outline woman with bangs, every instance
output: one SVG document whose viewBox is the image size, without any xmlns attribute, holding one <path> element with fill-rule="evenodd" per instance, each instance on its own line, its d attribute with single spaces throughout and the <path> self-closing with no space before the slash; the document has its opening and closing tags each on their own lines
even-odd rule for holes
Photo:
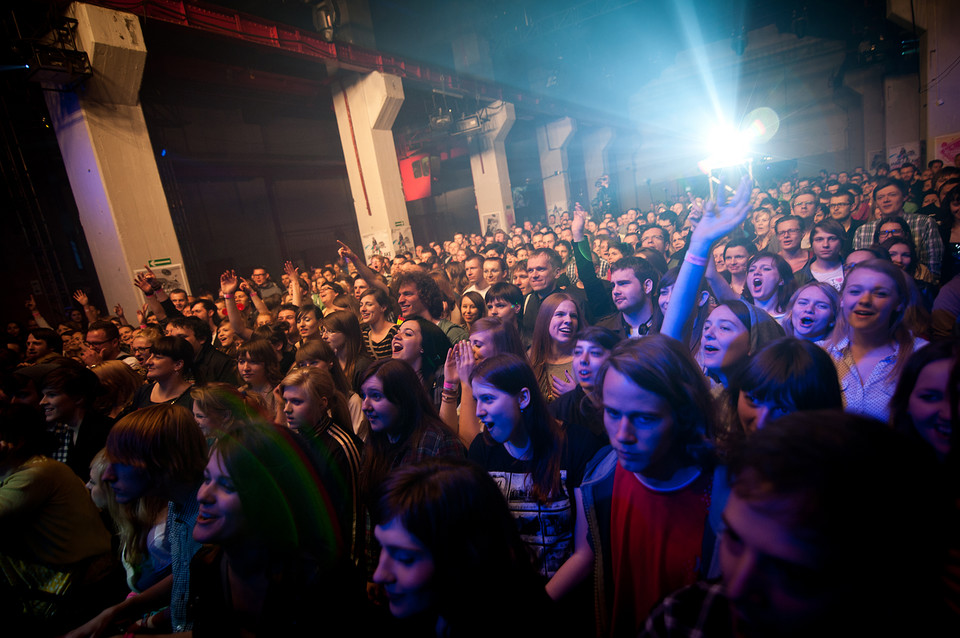
<svg viewBox="0 0 960 638">
<path fill-rule="evenodd" d="M 363 414 L 360 397 L 348 381 L 332 348 L 323 340 L 314 340 L 306 343 L 296 352 L 295 367 L 299 368 L 308 367 L 319 367 L 328 371 L 333 379 L 336 389 L 346 397 L 353 432 L 365 441 L 369 426 Z"/>
<path fill-rule="evenodd" d="M 900 237 L 892 237 L 883 241 L 879 246 L 889 254 L 891 262 L 903 270 L 908 277 L 907 282 L 913 290 L 911 292 L 914 296 L 918 297 L 923 310 L 919 317 L 914 318 L 908 317 L 908 321 L 919 320 L 924 327 L 929 321 L 929 313 L 939 290 L 937 286 L 932 283 L 932 275 L 925 265 L 918 261 L 916 246 L 911 235 Z"/>
<path fill-rule="evenodd" d="M 575 624 L 588 622 L 585 593 L 580 587 L 591 571 L 593 553 L 587 541 L 587 524 L 579 487 L 588 463 L 600 446 L 584 428 L 571 424 L 562 424 L 551 416 L 532 369 L 525 360 L 514 355 L 504 354 L 480 361 L 469 377 L 477 401 L 476 416 L 484 426 L 484 432 L 470 444 L 469 458 L 484 467 L 497 482 L 515 518 L 522 537 L 537 558 L 537 567 L 546 580 L 546 593 L 555 600 L 564 600 L 569 604 L 570 618 Z"/>
<path fill-rule="evenodd" d="M 192 532 L 198 514 L 197 495 L 207 460 L 207 444 L 204 436 L 189 410 L 178 405 L 163 404 L 143 408 L 128 415 L 115 424 L 107 438 L 106 453 L 109 464 L 102 474 L 102 481 L 112 488 L 116 500 L 121 506 L 134 503 L 139 499 L 148 499 L 168 503 L 165 532 L 171 551 L 171 574 L 139 594 L 105 610 L 92 620 L 69 635 L 79 636 L 98 635 L 112 628 L 126 628 L 134 621 L 143 618 L 139 626 L 177 632 L 190 630 L 190 622 L 187 616 L 187 603 L 190 598 L 190 562 L 201 544 L 193 539 Z M 168 606 L 167 610 L 150 617 L 155 610 Z"/>
<path fill-rule="evenodd" d="M 486 316 L 486 305 L 484 297 L 480 293 L 473 291 L 469 291 L 464 293 L 460 298 L 457 307 L 459 311 L 461 319 L 461 324 L 470 334 L 473 330 L 473 325 L 477 320 Z"/>
<path fill-rule="evenodd" d="M 325 316 L 322 325 L 322 336 L 334 351 L 346 377 L 354 390 L 359 389 L 358 379 L 371 361 L 364 351 L 362 332 L 357 316 L 350 311 L 338 310 Z"/>
<path fill-rule="evenodd" d="M 277 352 L 269 341 L 264 338 L 255 338 L 240 345 L 238 349 L 237 362 L 239 376 L 244 384 L 238 389 L 243 393 L 253 394 L 263 402 L 270 420 L 277 421 L 282 410 L 275 397 L 273 390 L 281 377 Z"/>
<path fill-rule="evenodd" d="M 575 346 L 577 334 L 581 327 L 586 325 L 586 321 L 575 299 L 566 293 L 560 292 L 549 295 L 541 304 L 534 328 L 531 347 L 528 354 L 531 366 L 538 380 L 540 390 L 547 402 L 551 402 L 564 393 L 573 389 L 576 384 L 573 372 L 573 350 Z"/>
<path fill-rule="evenodd" d="M 793 337 L 815 342 L 820 342 L 830 335 L 834 327 L 840 303 L 839 293 L 831 284 L 814 281 L 801 285 L 791 297 L 787 305 L 787 312 L 781 323 L 787 335 Z"/>
<path fill-rule="evenodd" d="M 300 337 L 298 347 L 300 347 L 306 342 L 312 340 L 322 339 L 322 333 L 321 335 L 323 314 L 319 307 L 313 304 L 306 304 L 301 306 L 296 316 L 297 327 Z"/>
<path fill-rule="evenodd" d="M 889 420 L 889 403 L 904 364 L 914 350 L 927 343 L 913 335 L 904 320 L 911 303 L 910 289 L 903 271 L 889 261 L 873 259 L 858 264 L 848 273 L 841 294 L 841 305 L 835 329 L 825 345 L 837 368 L 847 411 L 873 417 L 885 422 Z"/>
<path fill-rule="evenodd" d="M 146 377 L 148 384 L 139 389 L 129 407 L 128 413 L 149 406 L 161 404 L 175 404 L 188 409 L 192 408 L 192 401 L 189 392 L 193 385 L 190 379 L 190 371 L 194 358 L 194 350 L 191 344 L 181 337 L 172 337 L 166 336 L 158 339 L 151 348 L 151 353 L 146 363 Z"/>
<path fill-rule="evenodd" d="M 317 616 L 323 618 L 324 630 L 335 636 L 365 630 L 361 582 L 338 533 L 338 522 L 324 495 L 329 486 L 318 477 L 318 468 L 304 442 L 287 429 L 267 424 L 242 424 L 229 428 L 212 449 L 197 496 L 199 512 L 191 537 L 205 546 L 193 559 L 190 569 L 190 608 L 193 636 L 315 636 Z"/>
<path fill-rule="evenodd" d="M 389 320 L 389 315 L 392 315 L 393 304 L 385 292 L 378 288 L 370 288 L 360 296 L 360 316 L 364 347 L 368 356 L 372 360 L 390 358 L 392 351 L 392 340 L 398 329 L 397 324 Z"/>
</svg>

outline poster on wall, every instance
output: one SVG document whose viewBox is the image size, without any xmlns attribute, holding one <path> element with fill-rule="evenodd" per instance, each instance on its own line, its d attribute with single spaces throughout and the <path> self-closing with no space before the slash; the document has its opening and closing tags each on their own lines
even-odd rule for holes
<svg viewBox="0 0 960 638">
<path fill-rule="evenodd" d="M 944 162 L 945 165 L 954 165 L 955 159 L 960 152 L 960 132 L 935 138 L 934 149 L 931 159 L 938 159 Z"/>
<path fill-rule="evenodd" d="M 182 264 L 169 264 L 161 266 L 153 266 L 150 268 L 159 282 L 161 283 L 163 290 L 169 294 L 171 290 L 180 289 L 184 289 L 189 293 L 186 283 L 186 278 Z M 146 269 L 141 268 L 133 270 L 135 276 L 146 272 Z M 146 299 L 138 289 L 142 302 L 145 303 Z M 160 262 L 169 260 L 155 260 Z"/>
<path fill-rule="evenodd" d="M 362 244 L 365 257 L 367 264 L 374 255 L 384 256 L 392 258 L 394 254 L 390 237 L 388 233 L 383 232 L 362 235 Z"/>
<path fill-rule="evenodd" d="M 882 150 L 874 150 L 867 153 L 869 171 L 874 174 L 877 168 L 877 167 L 885 162 L 885 152 Z"/>
<path fill-rule="evenodd" d="M 920 157 L 920 143 L 918 141 L 890 146 L 887 150 L 887 157 L 886 161 L 890 166 L 891 169 L 897 169 L 907 163 L 911 163 L 915 166 L 918 165 Z"/>
<path fill-rule="evenodd" d="M 414 247 L 411 228 L 405 227 L 393 228 L 392 231 L 394 254 L 399 255 L 408 251 L 413 252 Z"/>
<path fill-rule="evenodd" d="M 481 234 L 485 235 L 489 233 L 494 233 L 499 230 L 504 230 L 501 218 L 502 216 L 500 212 L 491 212 L 489 213 L 485 213 L 480 216 L 481 224 Z"/>
</svg>

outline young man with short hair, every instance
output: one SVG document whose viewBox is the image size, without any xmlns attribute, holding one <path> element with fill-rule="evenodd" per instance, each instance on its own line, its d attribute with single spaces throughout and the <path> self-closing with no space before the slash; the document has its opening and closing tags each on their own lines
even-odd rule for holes
<svg viewBox="0 0 960 638">
<path fill-rule="evenodd" d="M 808 250 L 801 248 L 800 243 L 803 231 L 801 220 L 794 215 L 787 215 L 776 221 L 775 230 L 780 248 L 779 255 L 787 261 L 794 273 L 802 269 L 808 262 L 810 255 Z"/>
</svg>

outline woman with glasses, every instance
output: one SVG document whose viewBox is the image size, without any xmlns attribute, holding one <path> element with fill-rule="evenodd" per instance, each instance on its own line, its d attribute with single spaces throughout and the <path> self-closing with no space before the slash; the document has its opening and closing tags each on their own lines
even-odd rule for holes
<svg viewBox="0 0 960 638">
<path fill-rule="evenodd" d="M 910 227 L 902 217 L 896 216 L 885 220 L 877 226 L 873 239 L 875 244 L 880 244 L 884 241 L 892 237 L 912 237 L 912 233 Z"/>
</svg>

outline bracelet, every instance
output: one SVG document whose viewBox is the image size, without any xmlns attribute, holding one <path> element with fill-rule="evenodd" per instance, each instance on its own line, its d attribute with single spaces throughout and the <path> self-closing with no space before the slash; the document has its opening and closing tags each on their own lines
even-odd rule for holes
<svg viewBox="0 0 960 638">
<path fill-rule="evenodd" d="M 154 296 L 154 292 L 155 291 L 151 290 L 148 292 L 144 292 L 144 296 L 147 297 L 149 297 Z"/>
<path fill-rule="evenodd" d="M 224 299 L 231 299 L 235 296 L 231 293 L 227 294 L 223 294 Z"/>
<path fill-rule="evenodd" d="M 452 382 L 444 381 L 443 386 L 444 389 L 453 391 L 457 389 L 458 384 Z"/>
<path fill-rule="evenodd" d="M 692 265 L 704 267 L 707 263 L 707 258 L 703 257 L 699 257 L 692 254 L 688 252 L 684 257 L 684 261 Z"/>
</svg>

